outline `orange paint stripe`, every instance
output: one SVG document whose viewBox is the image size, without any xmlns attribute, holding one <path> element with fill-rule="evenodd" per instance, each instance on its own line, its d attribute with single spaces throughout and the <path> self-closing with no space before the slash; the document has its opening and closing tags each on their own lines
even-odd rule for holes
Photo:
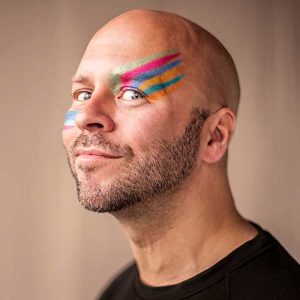
<svg viewBox="0 0 300 300">
<path fill-rule="evenodd" d="M 143 91 L 156 84 L 160 84 L 160 83 L 168 81 L 173 78 L 183 73 L 184 69 L 183 66 L 177 66 L 179 67 L 170 70 L 160 75 L 147 80 L 140 85 L 139 88 L 139 89 Z"/>
<path fill-rule="evenodd" d="M 178 88 L 183 84 L 182 81 L 179 81 L 175 84 L 170 86 L 165 89 L 154 93 L 149 96 L 148 97 L 148 98 L 150 102 L 154 102 L 162 98 L 168 96 L 166 95 L 172 92 Z"/>
</svg>

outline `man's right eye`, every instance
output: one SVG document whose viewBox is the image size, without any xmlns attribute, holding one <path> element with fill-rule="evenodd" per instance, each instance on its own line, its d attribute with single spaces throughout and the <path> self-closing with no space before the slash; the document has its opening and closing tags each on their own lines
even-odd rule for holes
<svg viewBox="0 0 300 300">
<path fill-rule="evenodd" d="M 85 101 L 90 99 L 92 95 L 92 92 L 88 91 L 79 91 L 81 90 L 78 91 L 74 93 L 73 94 L 73 98 L 76 100 L 81 101 Z"/>
</svg>

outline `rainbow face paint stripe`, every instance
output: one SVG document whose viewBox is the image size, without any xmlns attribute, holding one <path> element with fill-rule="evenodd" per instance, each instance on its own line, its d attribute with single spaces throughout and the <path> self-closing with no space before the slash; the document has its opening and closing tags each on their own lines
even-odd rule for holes
<svg viewBox="0 0 300 300">
<path fill-rule="evenodd" d="M 145 93 L 151 99 L 155 100 L 160 97 L 165 95 L 175 88 L 178 87 L 181 80 L 184 76 L 182 62 L 180 58 L 181 53 L 174 51 L 168 51 L 135 61 L 116 68 L 112 70 L 110 78 L 110 86 L 114 94 L 117 95 L 123 87 L 130 87 L 138 89 Z"/>
<path fill-rule="evenodd" d="M 63 129 L 65 130 L 66 129 L 70 129 L 74 127 L 76 123 L 76 117 L 78 113 L 78 111 L 76 110 L 69 110 L 66 114 L 65 118 L 64 125 Z"/>
</svg>

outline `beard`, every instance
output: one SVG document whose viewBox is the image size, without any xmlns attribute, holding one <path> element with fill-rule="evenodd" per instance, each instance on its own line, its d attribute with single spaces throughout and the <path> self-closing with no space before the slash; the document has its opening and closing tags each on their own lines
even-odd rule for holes
<svg viewBox="0 0 300 300">
<path fill-rule="evenodd" d="M 87 209 L 94 212 L 103 213 L 107 212 L 111 213 L 126 209 L 138 203 L 145 201 L 149 202 L 153 199 L 168 193 L 173 193 L 180 188 L 180 187 L 191 174 L 197 165 L 197 155 L 199 151 L 200 143 L 200 133 L 204 122 L 209 114 L 207 111 L 202 111 L 198 108 L 193 108 L 191 112 L 191 117 L 185 128 L 183 135 L 169 140 L 159 140 L 151 144 L 151 149 L 144 153 L 138 157 L 134 156 L 134 151 L 128 145 L 122 146 L 111 142 L 100 133 L 95 133 L 87 135 L 83 134 L 79 135 L 70 148 L 68 159 L 71 171 L 76 183 L 78 200 Z M 79 166 L 77 171 L 75 167 L 75 151 L 78 146 L 99 146 L 104 147 L 112 153 L 121 153 L 124 159 L 124 163 L 117 174 L 106 184 L 92 180 L 91 172 L 97 172 L 97 167 Z M 79 176 L 79 170 L 84 174 Z"/>
</svg>

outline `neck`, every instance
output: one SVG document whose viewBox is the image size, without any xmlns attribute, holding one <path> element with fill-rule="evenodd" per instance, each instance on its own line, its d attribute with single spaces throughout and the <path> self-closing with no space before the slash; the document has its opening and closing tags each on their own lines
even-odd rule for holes
<svg viewBox="0 0 300 300">
<path fill-rule="evenodd" d="M 222 177 L 214 181 L 197 178 L 197 182 L 202 182 L 202 187 L 191 183 L 195 178 L 187 181 L 180 191 L 160 198 L 138 204 L 126 211 L 119 212 L 114 215 L 122 225 L 130 241 L 139 271 L 141 280 L 145 283 L 152 286 L 161 286 L 175 284 L 190 278 L 212 266 L 242 244 L 256 235 L 256 230 L 248 223 L 240 217 L 235 208 L 226 176 Z"/>
</svg>

